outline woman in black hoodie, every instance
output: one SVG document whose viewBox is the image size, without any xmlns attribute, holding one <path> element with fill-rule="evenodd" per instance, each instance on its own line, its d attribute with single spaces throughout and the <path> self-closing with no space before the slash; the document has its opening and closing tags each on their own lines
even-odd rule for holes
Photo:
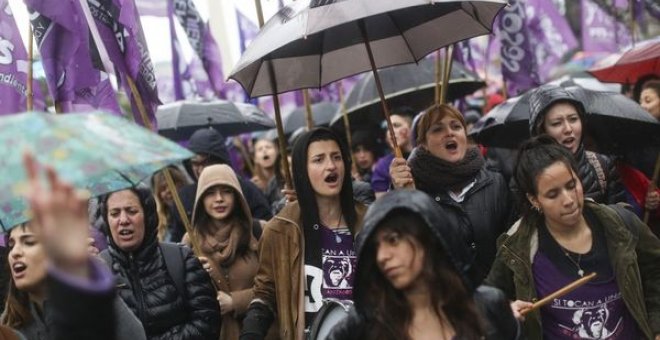
<svg viewBox="0 0 660 340">
<path fill-rule="evenodd" d="M 518 325 L 512 314 L 507 300 L 502 292 L 494 288 L 482 286 L 474 290 L 475 274 L 471 267 L 473 252 L 461 242 L 460 226 L 452 223 L 443 210 L 438 208 L 433 200 L 421 191 L 393 191 L 376 202 L 367 212 L 363 231 L 358 237 L 358 268 L 353 295 L 355 310 L 339 325 L 335 327 L 329 339 L 409 339 L 420 338 L 455 339 L 515 339 L 519 336 Z"/>
</svg>

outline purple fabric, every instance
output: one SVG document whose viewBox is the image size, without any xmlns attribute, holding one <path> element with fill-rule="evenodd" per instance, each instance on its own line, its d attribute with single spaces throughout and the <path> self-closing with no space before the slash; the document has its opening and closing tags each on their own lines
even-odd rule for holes
<svg viewBox="0 0 660 340">
<path fill-rule="evenodd" d="M 590 282 L 563 296 L 554 300 L 549 304 L 541 308 L 541 314 L 544 338 L 549 339 L 622 339 L 640 339 L 640 333 L 635 321 L 630 314 L 626 306 L 614 276 L 610 278 L 599 282 Z M 537 296 L 546 296 L 572 282 L 573 278 L 565 276 L 549 259 L 543 252 L 539 251 L 535 256 L 532 270 L 533 272 Z"/>
<path fill-rule="evenodd" d="M 543 83 L 550 81 L 550 74 L 551 70 L 560 64 L 564 56 L 578 47 L 578 42 L 567 21 L 559 12 L 552 1 L 538 0 L 529 0 L 526 13 L 527 17 L 527 27 L 530 40 L 530 46 L 533 46 L 533 50 L 539 74 L 539 80 Z"/>
<path fill-rule="evenodd" d="M 257 35 L 259 31 L 259 27 L 254 23 L 246 16 L 241 13 L 237 8 L 236 11 L 236 17 L 238 25 L 239 31 L 239 40 L 241 53 L 243 53 L 252 40 Z"/>
<path fill-rule="evenodd" d="M 115 282 L 114 277 L 107 266 L 100 259 L 94 258 L 89 259 L 90 278 L 84 278 L 76 277 L 64 272 L 56 267 L 49 267 L 48 272 L 51 277 L 52 278 L 73 288 L 89 293 L 104 293 L 112 291 L 114 288 Z"/>
<path fill-rule="evenodd" d="M 618 52 L 622 47 L 630 45 L 632 41 L 628 27 L 623 23 L 619 22 L 607 13 L 591 0 L 581 0 L 582 24 L 582 32 L 583 50 L 589 52 Z"/>
<path fill-rule="evenodd" d="M 28 55 L 7 0 L 0 0 L 0 115 L 17 113 L 26 111 L 27 105 L 27 87 Z M 33 109 L 43 111 L 45 107 L 43 97 L 38 82 L 33 80 Z"/>
<path fill-rule="evenodd" d="M 321 292 L 323 298 L 331 298 L 341 300 L 352 300 L 352 294 L 354 278 L 356 270 L 357 260 L 356 253 L 354 247 L 354 241 L 349 229 L 345 227 L 333 230 L 321 225 L 321 241 L 322 263 L 323 278 Z"/>
<path fill-rule="evenodd" d="M 185 99 L 181 77 L 181 66 L 182 58 L 180 58 L 180 46 L 176 32 L 174 24 L 174 19 L 172 15 L 168 15 L 169 26 L 171 38 L 172 66 L 172 73 L 173 77 L 172 82 L 174 93 L 174 101 Z M 171 1 L 167 1 L 167 10 L 170 14 L 173 10 L 172 8 L 173 4 Z"/>
<path fill-rule="evenodd" d="M 526 24 L 526 13 L 525 2 L 521 0 L 511 0 L 508 6 L 501 11 L 499 15 L 499 22 L 497 34 L 499 36 L 501 43 L 502 76 L 506 83 L 507 91 L 511 97 L 516 96 L 529 89 L 534 88 L 540 85 L 540 81 L 538 78 L 538 68 L 534 57 L 534 53 L 531 48 L 530 33 L 527 29 Z"/>
<path fill-rule="evenodd" d="M 223 91 L 224 78 L 221 66 L 221 61 L 220 52 L 216 42 L 211 33 L 209 24 L 204 22 L 200 16 L 192 0 L 173 0 L 173 11 L 185 31 L 191 45 L 202 62 L 214 91 L 218 97 L 225 98 Z"/>
<path fill-rule="evenodd" d="M 192 93 L 199 97 L 206 99 L 210 99 L 216 97 L 216 94 L 206 72 L 203 67 L 202 62 L 198 57 L 194 55 L 191 61 L 187 66 L 185 71 L 182 75 L 182 79 L 189 88 L 191 93 Z M 228 91 L 225 86 L 223 93 L 226 99 Z M 241 96 L 241 102 L 243 97 Z"/>
<path fill-rule="evenodd" d="M 389 172 L 389 168 L 391 163 L 394 158 L 394 154 L 388 154 L 388 155 L 381 157 L 377 162 L 372 173 L 371 186 L 374 192 L 386 192 L 390 189 L 391 179 Z"/>
<path fill-rule="evenodd" d="M 122 85 L 129 94 L 134 120 L 141 125 L 145 125 L 138 109 L 136 101 L 130 89 L 127 76 L 134 81 L 143 102 L 153 129 L 157 128 L 155 118 L 155 111 L 160 102 L 157 89 L 153 66 L 149 54 L 137 10 L 133 1 L 129 0 L 88 0 L 88 4 L 102 40 L 110 58 L 120 76 Z"/>
</svg>

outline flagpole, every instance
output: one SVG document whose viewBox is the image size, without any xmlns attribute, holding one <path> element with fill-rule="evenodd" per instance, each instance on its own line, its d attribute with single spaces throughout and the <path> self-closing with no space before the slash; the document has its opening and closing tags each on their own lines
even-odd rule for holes
<svg viewBox="0 0 660 340">
<path fill-rule="evenodd" d="M 285 189 L 293 189 L 291 174 L 286 150 L 287 141 L 286 143 L 281 116 L 279 98 L 277 92 L 277 86 L 272 61 L 266 61 L 270 82 L 273 90 L 273 95 L 272 95 L 274 107 L 276 127 L 278 135 L 278 141 L 283 169 L 280 169 L 284 172 L 285 178 Z M 260 28 L 264 26 L 264 18 L 260 0 L 255 0 L 255 4 Z"/>
<path fill-rule="evenodd" d="M 435 75 L 435 103 L 440 105 L 441 101 L 441 80 L 442 82 L 441 75 L 444 73 L 442 69 L 442 64 L 443 66 L 442 59 L 441 50 L 437 50 L 436 52 Z"/>
<path fill-rule="evenodd" d="M 447 104 L 447 94 L 449 83 L 449 79 L 451 75 L 451 72 L 453 60 L 452 56 L 453 52 L 453 45 L 449 45 L 451 46 L 446 47 L 445 63 L 444 72 L 443 83 L 441 89 L 441 104 Z"/>
<path fill-rule="evenodd" d="M 163 172 L 169 190 L 172 194 L 175 205 L 182 221 L 185 229 L 188 234 L 194 253 L 198 256 L 203 255 L 192 229 L 184 207 L 179 196 L 174 182 L 168 169 L 164 167 Z M 86 0 L 79 0 L 83 12 L 87 22 L 104 67 L 107 73 L 116 75 L 113 65 L 110 61 L 108 53 L 102 40 L 101 40 L 99 32 Z M 131 92 L 134 98 L 145 127 L 153 131 L 153 127 L 149 119 L 143 102 L 140 94 L 133 80 L 129 75 L 125 75 Z"/>
<path fill-rule="evenodd" d="M 309 94 L 308 89 L 303 89 L 302 92 L 303 92 L 303 96 L 305 109 L 305 114 L 306 126 L 308 130 L 310 130 L 314 127 L 314 123 L 311 105 L 311 102 Z"/>
<path fill-rule="evenodd" d="M 34 38 L 31 23 L 29 23 L 28 44 L 28 55 L 27 86 L 26 92 L 27 100 L 27 111 L 33 111 L 33 42 Z"/>
<path fill-rule="evenodd" d="M 351 133 L 350 122 L 346 108 L 344 99 L 343 90 L 343 85 L 342 80 L 339 80 L 338 85 L 338 93 L 339 97 L 340 109 L 342 113 L 343 121 L 346 133 L 346 137 L 348 144 L 349 150 L 352 150 L 352 138 Z M 359 173 L 357 170 L 357 162 L 355 156 L 353 152 L 351 152 L 352 168 L 352 173 Z"/>
<path fill-rule="evenodd" d="M 631 16 L 630 23 L 631 29 L 632 47 L 636 46 L 635 45 L 636 39 L 636 31 L 635 14 L 634 7 L 635 1 L 629 1 L 630 12 Z"/>
</svg>

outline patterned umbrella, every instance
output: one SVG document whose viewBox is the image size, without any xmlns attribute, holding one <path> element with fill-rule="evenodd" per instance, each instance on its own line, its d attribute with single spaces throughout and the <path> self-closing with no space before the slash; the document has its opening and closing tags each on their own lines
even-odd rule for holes
<svg viewBox="0 0 660 340">
<path fill-rule="evenodd" d="M 22 154 L 27 151 L 34 154 L 39 163 L 52 166 L 64 181 L 71 183 L 76 187 L 86 189 L 94 196 L 118 190 L 136 185 L 156 171 L 168 165 L 193 156 L 190 152 L 176 144 L 150 131 L 122 118 L 102 113 L 54 115 L 54 114 L 30 112 L 0 118 L 0 143 L 3 147 L 0 157 L 0 168 L 4 174 L 0 178 L 0 226 L 5 230 L 30 219 L 30 213 L 27 202 L 22 195 L 27 186 L 26 177 L 22 162 Z"/>
</svg>

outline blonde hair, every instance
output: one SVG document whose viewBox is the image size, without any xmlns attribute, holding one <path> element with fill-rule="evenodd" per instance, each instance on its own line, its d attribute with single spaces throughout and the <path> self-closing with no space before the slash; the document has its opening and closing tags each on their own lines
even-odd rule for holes
<svg viewBox="0 0 660 340">
<path fill-rule="evenodd" d="M 466 128 L 466 124 L 463 116 L 457 109 L 450 105 L 446 104 L 435 104 L 424 111 L 417 125 L 416 132 L 416 139 L 417 145 L 426 145 L 426 133 L 433 124 L 441 120 L 448 115 L 458 120 L 462 125 L 465 130 Z"/>
<path fill-rule="evenodd" d="M 157 235 L 159 241 L 163 241 L 167 232 L 168 222 L 171 214 L 166 204 L 160 197 L 161 190 L 160 189 L 166 181 L 162 170 L 153 175 L 152 180 L 152 185 L 158 218 Z M 168 169 L 172 177 L 174 183 L 177 190 L 187 183 L 186 177 L 178 168 L 170 166 Z M 172 193 L 173 196 L 178 193 Z"/>
</svg>

